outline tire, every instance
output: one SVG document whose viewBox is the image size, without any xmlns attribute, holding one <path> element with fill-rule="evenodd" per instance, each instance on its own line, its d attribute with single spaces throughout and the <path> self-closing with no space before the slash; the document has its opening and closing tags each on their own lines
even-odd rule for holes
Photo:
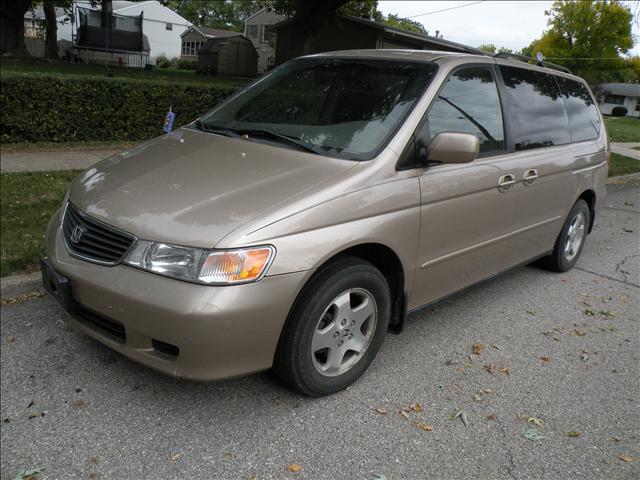
<svg viewBox="0 0 640 480">
<path fill-rule="evenodd" d="M 551 255 L 543 259 L 542 265 L 549 270 L 557 272 L 565 272 L 573 268 L 579 257 L 584 246 L 590 223 L 590 211 L 587 204 L 584 200 L 580 199 L 574 204 L 555 243 L 554 249 Z M 570 235 L 576 235 L 571 246 L 569 245 Z"/>
<path fill-rule="evenodd" d="M 382 344 L 388 328 L 391 309 L 391 298 L 388 284 L 383 275 L 371 264 L 355 257 L 344 257 L 322 268 L 307 284 L 293 306 L 280 339 L 274 361 L 274 371 L 287 386 L 308 396 L 320 396 L 329 395 L 344 389 L 360 377 L 372 362 Z"/>
</svg>

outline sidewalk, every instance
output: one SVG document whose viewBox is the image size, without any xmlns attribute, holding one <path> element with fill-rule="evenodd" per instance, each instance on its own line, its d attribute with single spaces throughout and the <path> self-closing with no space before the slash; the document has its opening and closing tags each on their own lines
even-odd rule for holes
<svg viewBox="0 0 640 480">
<path fill-rule="evenodd" d="M 2 173 L 9 172 L 23 172 L 40 171 L 86 169 L 97 162 L 120 152 L 121 150 L 116 150 L 66 151 L 50 152 L 36 152 L 22 153 L 2 154 L 0 161 L 0 170 Z"/>
<path fill-rule="evenodd" d="M 639 160 L 640 160 L 640 150 L 636 150 L 632 147 L 640 147 L 640 142 L 611 142 L 611 150 L 615 153 L 622 155 Z"/>
</svg>

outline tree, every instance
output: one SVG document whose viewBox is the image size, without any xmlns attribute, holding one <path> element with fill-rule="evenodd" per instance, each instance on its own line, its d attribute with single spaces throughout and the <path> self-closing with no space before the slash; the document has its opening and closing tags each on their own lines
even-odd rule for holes
<svg viewBox="0 0 640 480">
<path fill-rule="evenodd" d="M 205 26 L 222 29 L 236 31 L 242 31 L 244 28 L 244 20 L 251 15 L 263 7 L 268 6 L 272 3 L 267 0 L 260 1 L 256 0 L 235 1 L 231 0 L 165 0 L 165 5 L 172 9 L 195 25 L 200 26 Z"/>
<path fill-rule="evenodd" d="M 522 51 L 532 57 L 539 51 L 550 61 L 569 67 L 575 73 L 586 78 L 589 82 L 594 83 L 612 80 L 616 76 L 614 72 L 622 67 L 626 61 L 620 56 L 632 48 L 634 43 L 631 31 L 632 14 L 628 7 L 616 0 L 596 0 L 572 1 L 555 1 L 550 11 L 545 11 L 545 15 L 549 16 L 548 24 L 549 28 L 542 36 Z"/>
<path fill-rule="evenodd" d="M 393 14 L 389 14 L 387 17 L 382 19 L 382 22 L 392 27 L 400 29 L 409 31 L 420 34 L 426 34 L 427 33 L 423 25 L 419 22 L 409 19 L 405 18 L 401 18 L 397 15 Z"/>
<path fill-rule="evenodd" d="M 2 0 L 0 3 L 0 35 L 1 53 L 19 56 L 28 56 L 24 40 L 24 17 L 26 13 L 32 6 L 32 0 Z"/>
<path fill-rule="evenodd" d="M 495 54 L 496 52 L 496 46 L 493 44 L 483 44 L 479 46 L 478 49 L 490 54 Z"/>
</svg>

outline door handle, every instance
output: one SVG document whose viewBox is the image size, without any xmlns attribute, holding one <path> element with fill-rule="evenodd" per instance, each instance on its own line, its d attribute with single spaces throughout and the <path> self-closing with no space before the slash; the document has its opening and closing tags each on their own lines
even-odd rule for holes
<svg viewBox="0 0 640 480">
<path fill-rule="evenodd" d="M 507 174 L 500 177 L 498 181 L 498 188 L 501 193 L 507 192 L 513 189 L 514 184 L 515 186 L 516 180 L 515 175 L 511 174 Z"/>
<path fill-rule="evenodd" d="M 538 171 L 535 169 L 530 169 L 526 171 L 524 175 L 523 184 L 526 186 L 532 185 L 539 176 Z"/>
</svg>

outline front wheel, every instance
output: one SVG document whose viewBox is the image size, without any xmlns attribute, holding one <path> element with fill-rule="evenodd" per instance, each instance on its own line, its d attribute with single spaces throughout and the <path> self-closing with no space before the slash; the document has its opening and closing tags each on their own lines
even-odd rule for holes
<svg viewBox="0 0 640 480">
<path fill-rule="evenodd" d="M 384 277 L 372 264 L 356 258 L 346 257 L 325 267 L 309 282 L 294 305 L 280 340 L 274 363 L 274 370 L 285 384 L 309 396 L 329 395 L 345 388 L 361 376 L 373 360 L 383 341 L 387 330 L 390 316 L 390 290 Z"/>
<path fill-rule="evenodd" d="M 590 210 L 585 200 L 579 199 L 573 206 L 557 239 L 555 244 L 553 253 L 544 259 L 543 265 L 550 270 L 558 272 L 564 272 L 570 270 L 576 263 L 582 251 L 588 231 L 588 227 L 590 223 Z"/>
</svg>

